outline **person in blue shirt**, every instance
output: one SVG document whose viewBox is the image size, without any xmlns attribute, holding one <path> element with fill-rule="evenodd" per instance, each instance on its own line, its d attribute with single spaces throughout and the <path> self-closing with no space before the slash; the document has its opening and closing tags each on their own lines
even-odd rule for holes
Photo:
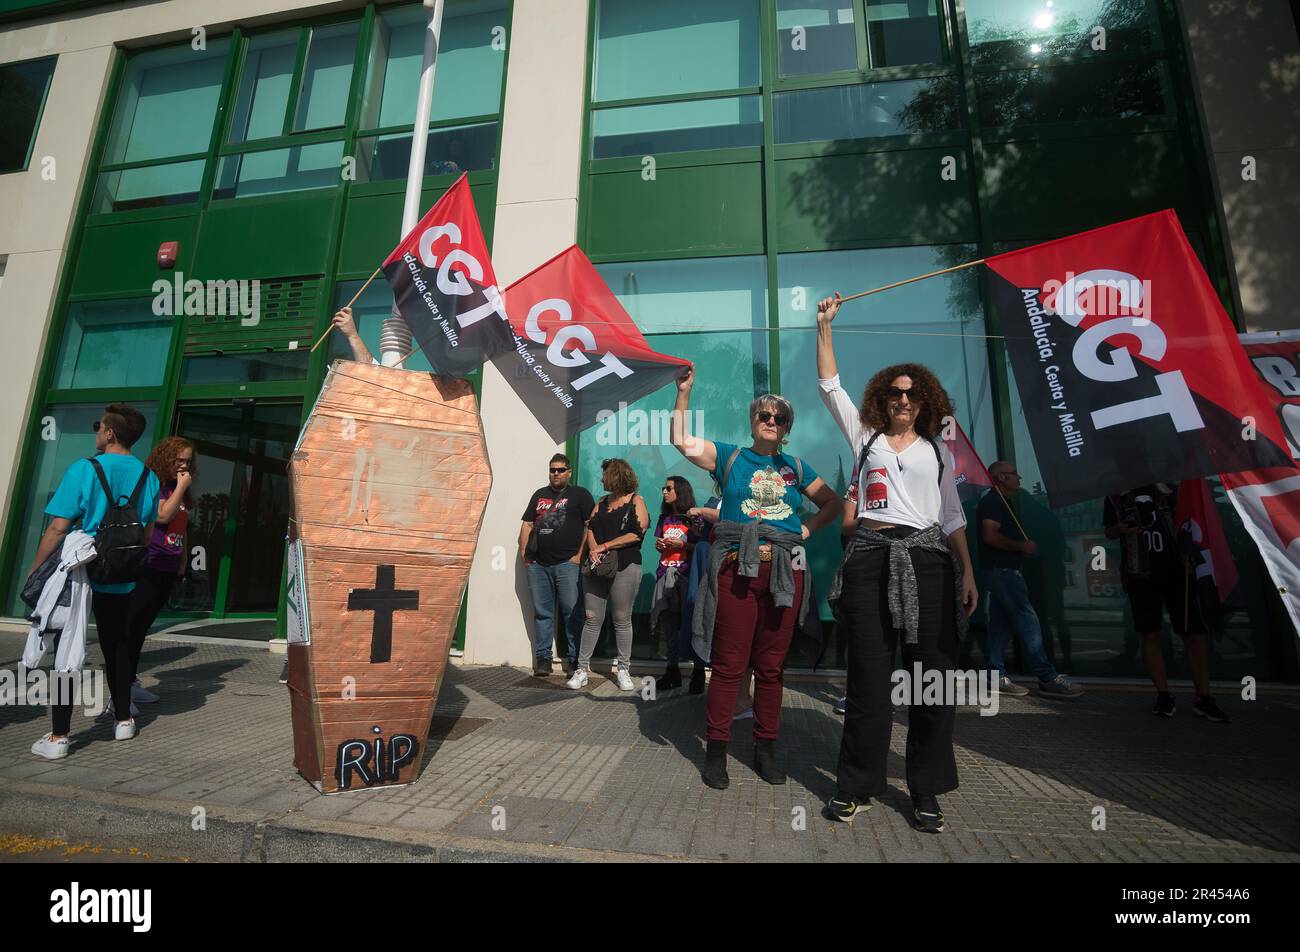
<svg viewBox="0 0 1300 952">
<path fill-rule="evenodd" d="M 135 720 L 130 716 L 130 698 L 132 677 L 131 648 L 127 622 L 132 582 L 109 584 L 92 583 L 92 608 L 116 718 L 115 739 L 124 740 L 136 736 Z M 69 466 L 44 512 L 52 518 L 41 539 L 29 575 L 63 544 L 64 538 L 74 527 L 94 536 L 110 505 L 91 463 L 82 458 Z M 117 403 L 108 406 L 94 426 L 96 457 L 116 498 L 130 497 L 146 466 L 129 452 L 147 428 L 144 415 L 129 405 Z M 34 752 L 52 758 L 66 755 L 72 706 L 70 697 L 66 703 L 52 704 L 53 730 L 33 747 Z M 157 476 L 150 472 L 137 503 L 143 525 L 152 526 L 156 518 L 160 486 Z"/>
<path fill-rule="evenodd" d="M 811 533 L 840 517 L 840 499 L 808 464 L 782 450 L 794 423 L 794 410 L 788 400 L 776 394 L 765 394 L 752 401 L 748 412 L 752 441 L 748 447 L 701 439 L 686 427 L 694 370 L 687 367 L 678 381 L 678 392 L 671 420 L 671 441 L 689 462 L 712 473 L 722 490 L 721 517 L 715 530 L 705 581 L 701 582 L 694 611 L 694 644 L 699 655 L 710 659 L 713 672 L 707 699 L 706 762 L 701 776 L 706 785 L 723 790 L 729 783 L 726 766 L 733 711 L 746 669 L 753 667 L 755 685 L 753 705 L 756 773 L 767 782 L 780 785 L 786 779 L 776 760 L 774 746 L 779 728 L 784 662 L 797 626 L 816 619 L 815 608 L 809 616 L 811 586 L 807 584 L 803 543 Z M 805 495 L 820 509 L 803 524 L 798 512 Z"/>
</svg>

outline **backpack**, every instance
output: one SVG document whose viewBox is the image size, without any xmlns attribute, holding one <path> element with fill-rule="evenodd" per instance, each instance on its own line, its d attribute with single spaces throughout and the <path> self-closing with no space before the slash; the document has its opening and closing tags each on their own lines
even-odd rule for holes
<svg viewBox="0 0 1300 952">
<path fill-rule="evenodd" d="M 108 500 L 108 507 L 94 537 L 96 556 L 87 566 L 87 573 L 91 582 L 99 584 L 116 584 L 134 582 L 143 574 L 148 548 L 148 535 L 139 511 L 139 500 L 150 474 L 149 468 L 145 465 L 130 497 L 114 497 L 105 473 L 97 458 L 88 458 L 98 477 L 101 486 Z"/>
<path fill-rule="evenodd" d="M 872 446 L 879 437 L 883 431 L 875 431 L 871 437 L 864 446 L 853 470 L 850 485 L 857 486 L 861 471 L 865 467 Z M 938 480 L 941 486 L 945 465 L 941 450 L 937 441 L 928 437 L 922 437 L 930 443 L 934 451 L 938 465 Z"/>
</svg>

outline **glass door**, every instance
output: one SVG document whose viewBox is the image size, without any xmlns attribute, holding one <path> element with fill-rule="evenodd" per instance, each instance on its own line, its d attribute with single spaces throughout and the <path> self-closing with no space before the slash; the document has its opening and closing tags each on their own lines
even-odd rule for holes
<svg viewBox="0 0 1300 952">
<path fill-rule="evenodd" d="M 302 409 L 301 402 L 249 401 L 234 404 L 180 404 L 175 432 L 195 442 L 199 472 L 194 486 L 195 508 L 190 521 L 191 574 L 188 583 L 178 588 L 169 606 L 175 611 L 210 612 L 216 617 L 237 614 L 273 614 L 278 611 L 289 513 L 287 464 L 298 434 Z"/>
</svg>

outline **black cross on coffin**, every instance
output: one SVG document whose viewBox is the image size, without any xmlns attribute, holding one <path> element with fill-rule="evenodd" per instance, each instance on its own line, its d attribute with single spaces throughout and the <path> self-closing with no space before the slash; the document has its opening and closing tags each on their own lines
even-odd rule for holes
<svg viewBox="0 0 1300 952">
<path fill-rule="evenodd" d="M 393 614 L 397 611 L 419 609 L 419 590 L 396 590 L 395 585 L 395 567 L 391 565 L 377 565 L 375 589 L 351 590 L 348 596 L 348 610 L 374 611 L 370 663 L 384 663 L 391 660 Z"/>
</svg>

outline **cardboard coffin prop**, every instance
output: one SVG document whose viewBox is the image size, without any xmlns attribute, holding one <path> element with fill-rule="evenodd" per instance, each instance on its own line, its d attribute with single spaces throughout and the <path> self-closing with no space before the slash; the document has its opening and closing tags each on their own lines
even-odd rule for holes
<svg viewBox="0 0 1300 952">
<path fill-rule="evenodd" d="M 289 674 L 296 769 L 323 793 L 412 782 L 417 778 L 492 479 L 475 395 L 465 380 L 339 360 L 331 368 L 289 464 L 292 517 L 289 535 L 289 581 L 287 595 Z"/>
</svg>

